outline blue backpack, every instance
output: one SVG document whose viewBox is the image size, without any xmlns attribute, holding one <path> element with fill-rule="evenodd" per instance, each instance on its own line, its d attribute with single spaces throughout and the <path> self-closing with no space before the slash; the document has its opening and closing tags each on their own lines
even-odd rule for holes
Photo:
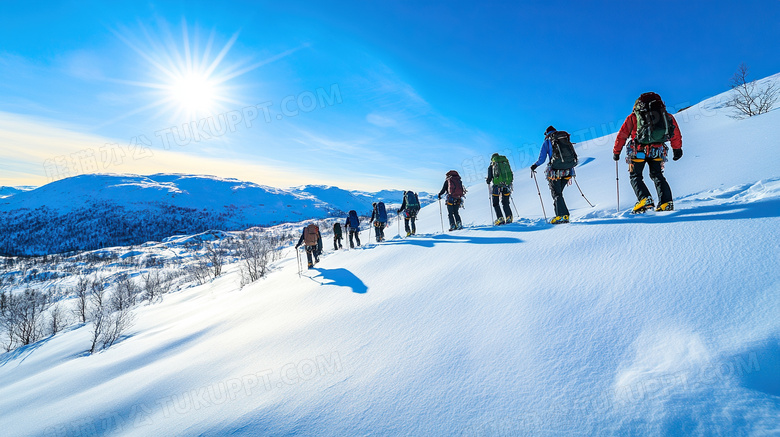
<svg viewBox="0 0 780 437">
<path fill-rule="evenodd" d="M 387 214 L 385 206 L 386 205 L 382 202 L 378 202 L 377 207 L 377 221 L 381 223 L 386 223 L 388 218 L 387 219 Z"/>
<path fill-rule="evenodd" d="M 359 227 L 359 221 L 358 216 L 355 210 L 350 210 L 348 216 L 348 223 L 350 228 L 354 229 L 358 229 Z"/>
</svg>

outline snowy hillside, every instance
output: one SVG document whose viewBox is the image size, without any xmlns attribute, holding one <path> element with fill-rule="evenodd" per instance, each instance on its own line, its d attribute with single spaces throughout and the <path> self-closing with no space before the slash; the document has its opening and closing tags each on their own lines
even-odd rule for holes
<svg viewBox="0 0 780 437">
<path fill-rule="evenodd" d="M 0 199 L 12 196 L 12 195 L 31 190 L 35 189 L 37 187 L 31 186 L 18 186 L 14 187 L 4 186 L 0 186 Z"/>
<path fill-rule="evenodd" d="M 780 252 L 776 230 L 780 225 L 780 158 L 776 151 L 780 111 L 738 121 L 719 108 L 722 95 L 676 114 L 683 136 L 683 159 L 665 165 L 677 211 L 634 216 L 624 213 L 635 201 L 624 162 L 619 163 L 621 211 L 617 211 L 612 136 L 579 144 L 578 183 L 595 207 L 591 209 L 574 186 L 565 188 L 573 223 L 554 227 L 544 222 L 536 187 L 527 169 L 516 169 L 514 199 L 518 212 L 517 223 L 493 228 L 485 184 L 470 186 L 463 217 L 466 230 L 442 234 L 438 202 L 422 209 L 418 235 L 333 253 L 328 242 L 322 262 L 299 278 L 294 253 L 279 261 L 270 276 L 241 289 L 236 266 L 212 282 L 166 295 L 164 302 L 136 308 L 136 323 L 124 340 L 98 355 L 84 355 L 89 329 L 81 326 L 0 357 L 0 427 L 6 435 L 238 435 L 389 435 L 482 436 L 503 435 L 778 435 L 780 431 Z M 552 207 L 547 188 L 540 187 L 548 216 Z M 387 235 L 395 235 L 398 229 L 393 221 Z"/>
<path fill-rule="evenodd" d="M 402 191 L 384 191 L 379 193 L 353 192 L 334 187 L 308 186 L 288 190 L 264 186 L 235 179 L 175 174 L 159 174 L 147 176 L 115 174 L 87 174 L 57 181 L 34 190 L 21 192 L 0 201 L 0 211 L 3 215 L 5 231 L 0 237 L 0 253 L 29 255 L 92 249 L 117 245 L 128 245 L 160 240 L 171 235 L 199 233 L 209 229 L 235 230 L 334 216 L 344 217 L 345 212 L 354 209 L 363 215 L 370 214 L 373 200 L 401 203 Z M 421 201 L 428 203 L 432 198 L 423 194 Z"/>
</svg>

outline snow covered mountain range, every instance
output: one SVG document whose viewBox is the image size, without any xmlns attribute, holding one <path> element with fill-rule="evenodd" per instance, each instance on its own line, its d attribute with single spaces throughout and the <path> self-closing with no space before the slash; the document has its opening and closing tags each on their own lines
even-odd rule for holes
<svg viewBox="0 0 780 437">
<path fill-rule="evenodd" d="M 636 216 L 626 213 L 634 201 L 624 161 L 618 163 L 620 181 L 616 188 L 612 135 L 579 144 L 578 184 L 595 207 L 590 207 L 573 184 L 564 191 L 572 216 L 571 224 L 552 226 L 545 221 L 534 181 L 525 169 L 515 169 L 516 223 L 494 227 L 487 201 L 471 201 L 462 214 L 466 230 L 443 233 L 436 204 L 421 210 L 417 236 L 402 239 L 391 222 L 387 242 L 366 244 L 372 231 L 364 227 L 360 249 L 332 251 L 328 240 L 322 262 L 299 277 L 296 253 L 288 249 L 267 277 L 242 287 L 238 265 L 229 265 L 217 280 L 177 287 L 159 302 L 134 307 L 135 324 L 122 340 L 99 354 L 85 354 L 91 331 L 87 322 L 0 356 L 0 427 L 5 435 L 99 436 L 198 435 L 269 436 L 420 435 L 432 436 L 583 435 L 780 435 L 780 199 L 780 155 L 776 153 L 780 110 L 742 120 L 732 119 L 722 94 L 676 114 L 683 137 L 684 158 L 665 165 L 677 210 Z M 78 278 L 64 276 L 12 287 L 69 290 Z M 185 242 L 149 248 L 184 263 Z M 117 270 L 139 250 L 116 248 L 121 253 L 106 266 Z M 485 199 L 488 191 L 483 183 L 469 187 L 468 199 Z M 136 278 L 153 268 L 134 265 L 130 271 Z M 63 292 L 60 303 L 71 306 L 75 298 Z M 545 209 L 551 211 L 549 194 L 541 193 Z"/>
<path fill-rule="evenodd" d="M 7 190 L 10 195 L 0 200 L 0 213 L 3 217 L 5 231 L 0 236 L 0 253 L 29 255 L 93 249 L 110 246 L 140 244 L 149 241 L 157 241 L 175 234 L 195 234 L 209 229 L 236 230 L 327 217 L 342 217 L 352 208 L 363 215 L 370 214 L 373 201 L 385 201 L 388 205 L 400 204 L 404 192 L 400 190 L 387 190 L 376 193 L 346 190 L 329 186 L 303 186 L 290 189 L 280 189 L 228 178 L 175 174 L 158 174 L 146 176 L 126 174 L 86 174 L 53 182 L 33 190 Z M 422 204 L 430 203 L 434 197 L 426 193 L 419 193 Z"/>
</svg>

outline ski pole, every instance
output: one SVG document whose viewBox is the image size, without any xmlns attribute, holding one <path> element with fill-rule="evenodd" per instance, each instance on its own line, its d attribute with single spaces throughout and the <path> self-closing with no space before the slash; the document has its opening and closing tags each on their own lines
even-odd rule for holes
<svg viewBox="0 0 780 437">
<path fill-rule="evenodd" d="M 441 223 L 442 233 L 444 232 L 443 221 L 443 216 L 441 202 L 441 198 L 439 197 L 440 215 L 440 219 Z"/>
<path fill-rule="evenodd" d="M 617 161 L 615 162 L 616 168 L 616 179 L 617 199 L 617 210 L 618 214 L 620 212 L 619 201 L 619 176 L 618 163 Z"/>
<path fill-rule="evenodd" d="M 519 217 L 519 214 L 512 196 L 510 194 L 510 199 L 515 210 L 515 217 Z"/>
<path fill-rule="evenodd" d="M 487 185 L 488 189 L 489 199 L 489 208 L 491 216 L 491 223 L 495 223 L 495 219 L 493 219 L 492 194 L 491 187 L 489 183 Z"/>
<path fill-rule="evenodd" d="M 532 176 L 535 182 L 537 189 L 538 194 L 540 199 L 540 201 L 542 208 L 545 221 L 547 220 L 546 215 L 546 213 L 544 209 L 543 202 L 540 191 L 537 179 L 536 180 L 536 175 L 535 171 L 532 171 Z"/>
<path fill-rule="evenodd" d="M 401 221 L 400 212 L 397 217 L 397 223 L 398 235 L 399 239 L 401 237 L 400 232 L 400 219 Z"/>
<path fill-rule="evenodd" d="M 582 191 L 576 179 L 576 177 L 572 178 L 574 179 L 576 185 L 582 196 L 591 207 L 594 207 L 594 205 L 589 202 L 589 201 Z"/>
</svg>

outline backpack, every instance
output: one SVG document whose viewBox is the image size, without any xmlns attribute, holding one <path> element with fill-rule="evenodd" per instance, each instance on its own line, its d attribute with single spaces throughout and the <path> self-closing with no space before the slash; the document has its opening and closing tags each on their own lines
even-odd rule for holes
<svg viewBox="0 0 780 437">
<path fill-rule="evenodd" d="M 379 202 L 378 201 L 376 211 L 377 209 L 376 221 L 380 223 L 386 223 L 387 221 L 387 214 L 386 210 L 385 205 L 383 202 Z"/>
<path fill-rule="evenodd" d="M 494 185 L 511 185 L 513 181 L 513 174 L 508 159 L 504 155 L 494 154 L 491 158 L 491 165 Z"/>
<path fill-rule="evenodd" d="M 447 190 L 448 195 L 454 198 L 460 198 L 464 196 L 464 189 L 462 184 L 462 180 L 457 171 L 451 170 L 446 174 L 448 183 Z"/>
<path fill-rule="evenodd" d="M 350 228 L 357 230 L 359 226 L 359 220 L 357 214 L 355 210 L 351 210 L 350 212 L 349 210 L 348 218 L 347 222 Z"/>
<path fill-rule="evenodd" d="M 636 101 L 633 110 L 637 120 L 637 126 L 635 142 L 643 145 L 662 144 L 669 140 L 674 132 L 674 126 L 670 119 L 671 116 L 667 113 L 664 103 L 659 95 L 653 92 L 643 93 Z"/>
<path fill-rule="evenodd" d="M 337 222 L 334 225 L 334 234 L 335 238 L 340 239 L 342 238 L 342 233 L 341 224 Z"/>
<path fill-rule="evenodd" d="M 404 198 L 406 205 L 406 210 L 411 211 L 409 212 L 415 211 L 419 211 L 421 207 L 417 194 L 412 191 L 407 191 Z"/>
<path fill-rule="evenodd" d="M 552 152 L 550 162 L 550 167 L 554 170 L 568 170 L 574 168 L 578 163 L 578 157 L 573 145 L 570 140 L 570 135 L 564 131 L 556 131 L 549 134 L 548 138 L 551 144 Z"/>
<path fill-rule="evenodd" d="M 313 224 L 309 224 L 304 230 L 304 241 L 306 246 L 317 246 L 318 244 L 319 229 L 317 225 Z"/>
</svg>

